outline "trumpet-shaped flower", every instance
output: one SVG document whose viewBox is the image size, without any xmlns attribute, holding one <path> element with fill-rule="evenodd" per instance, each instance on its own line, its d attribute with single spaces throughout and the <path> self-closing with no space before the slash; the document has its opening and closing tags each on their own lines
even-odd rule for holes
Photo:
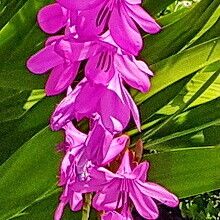
<svg viewBox="0 0 220 220">
<path fill-rule="evenodd" d="M 81 61 L 88 59 L 85 69 L 85 75 L 87 79 L 95 83 L 100 84 L 107 85 L 116 72 L 131 86 L 145 93 L 150 88 L 150 82 L 148 76 L 153 74 L 152 73 L 144 62 L 135 60 L 134 56 L 124 54 L 116 45 L 110 35 L 108 35 L 101 38 L 101 37 L 93 41 L 83 42 L 83 43 L 65 36 L 58 36 L 49 38 L 44 48 L 31 57 L 30 58 L 27 63 L 29 70 L 37 74 L 41 74 L 45 73 L 52 68 L 52 70 L 46 85 L 46 91 L 47 95 L 55 95 L 61 93 L 70 85 L 71 85 L 77 74 Z"/>
<path fill-rule="evenodd" d="M 127 125 L 130 119 L 130 112 L 131 112 L 136 123 L 138 128 L 140 128 L 139 114 L 136 105 L 127 91 L 124 87 L 119 77 L 115 74 L 109 83 L 107 87 L 100 84 L 93 84 L 86 79 L 84 79 L 77 85 L 75 89 L 65 97 L 57 107 L 51 118 L 51 128 L 54 130 L 58 130 L 64 126 L 65 124 L 74 119 L 80 120 L 84 118 L 91 118 L 95 114 L 99 114 L 102 122 L 106 130 L 108 130 L 111 134 L 120 133 Z"/>
<path fill-rule="evenodd" d="M 46 88 L 45 88 L 47 96 L 48 95 L 54 95 L 58 94 L 62 92 L 72 83 L 75 78 L 79 68 L 80 64 L 81 63 L 77 60 L 71 60 L 65 57 L 55 49 L 57 45 L 63 37 L 64 36 L 58 36 L 56 37 L 52 37 L 48 39 L 44 48 L 32 56 L 31 56 L 27 62 L 27 66 L 30 71 L 37 74 L 43 74 L 52 69 L 51 73 L 46 84 Z"/>
<path fill-rule="evenodd" d="M 129 141 L 129 137 L 126 135 L 122 135 L 114 138 L 112 134 L 104 127 L 104 125 L 101 120 L 101 118 L 98 114 L 93 118 L 93 122 L 85 144 L 86 146 L 86 155 L 87 157 L 92 163 L 93 164 L 97 166 L 103 166 L 108 164 L 117 156 L 123 151 L 126 146 L 127 142 Z"/>
<path fill-rule="evenodd" d="M 79 12 L 78 17 L 76 24 L 76 28 L 80 39 L 86 40 L 91 39 L 98 35 L 103 33 L 106 29 L 108 27 L 116 43 L 123 49 L 134 55 L 138 55 L 138 54 L 142 47 L 142 39 L 137 27 L 135 23 L 136 23 L 145 31 L 150 34 L 154 34 L 160 31 L 160 26 L 156 22 L 145 10 L 140 7 L 141 0 L 137 0 L 133 1 L 129 0 L 99 0 L 87 1 L 77 0 L 73 1 L 67 0 L 57 0 L 62 6 L 70 10 L 76 10 Z"/>
<path fill-rule="evenodd" d="M 94 197 L 93 202 L 93 206 L 96 210 L 101 211 L 106 211 L 123 210 L 122 216 L 127 217 L 122 219 L 129 219 L 129 206 L 132 201 L 140 215 L 147 219 L 156 219 L 159 213 L 158 209 L 153 199 L 155 199 L 169 206 L 174 207 L 178 205 L 178 201 L 177 197 L 172 194 L 164 188 L 154 183 L 150 182 L 146 182 L 146 176 L 149 165 L 147 162 L 144 162 L 135 167 L 132 171 L 130 164 L 130 159 L 128 149 L 123 158 L 120 166 L 116 173 L 111 172 L 105 168 L 101 167 L 97 169 L 94 168 L 90 169 L 90 175 L 93 180 L 93 185 L 97 181 L 98 185 L 102 179 L 102 183 L 100 186 L 100 191 L 98 191 Z M 75 189 L 79 190 L 80 186 L 78 185 Z M 118 215 L 117 213 L 109 214 L 110 215 Z"/>
<path fill-rule="evenodd" d="M 76 211 L 81 210 L 83 202 L 82 192 L 75 192 L 73 186 L 74 182 L 79 180 L 81 181 L 87 179 L 88 175 L 89 175 L 87 170 L 92 164 L 96 165 L 101 166 L 105 165 L 109 163 L 124 149 L 129 138 L 128 136 L 124 135 L 115 138 L 111 135 L 104 129 L 100 120 L 101 119 L 97 115 L 92 124 L 91 132 L 87 135 L 77 130 L 71 122 L 64 126 L 65 134 L 65 155 L 62 162 L 61 167 L 60 178 L 59 185 L 64 187 L 64 190 L 60 198 L 60 202 L 57 208 L 55 215 L 55 219 L 58 220 L 61 218 L 64 208 L 69 202 L 71 210 Z"/>
<path fill-rule="evenodd" d="M 106 59 L 100 61 L 102 66 L 98 68 L 102 72 L 108 72 L 101 77 L 112 77 L 112 61 L 108 60 L 111 55 L 111 49 L 115 51 L 115 48 L 109 44 L 104 42 L 96 41 L 91 41 L 83 43 L 77 41 L 68 37 L 64 36 L 59 36 L 55 37 L 51 37 L 46 43 L 45 48 L 44 48 L 32 56 L 27 62 L 27 66 L 29 70 L 37 74 L 41 74 L 45 73 L 49 70 L 52 69 L 51 73 L 46 85 L 46 91 L 47 95 L 54 95 L 58 94 L 66 89 L 72 83 L 75 78 L 79 68 L 81 61 L 82 61 L 91 57 L 90 61 L 87 66 L 87 72 L 89 73 L 91 68 L 92 68 L 91 64 L 96 60 L 96 54 L 101 54 L 108 55 Z M 105 66 L 109 64 L 109 68 Z M 98 71 L 96 75 L 99 75 Z M 108 70 L 105 69 L 108 68 Z"/>
</svg>

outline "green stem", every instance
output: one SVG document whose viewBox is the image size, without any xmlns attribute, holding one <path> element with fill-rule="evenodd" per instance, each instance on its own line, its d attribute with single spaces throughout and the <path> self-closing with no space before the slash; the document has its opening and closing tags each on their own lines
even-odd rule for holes
<svg viewBox="0 0 220 220">
<path fill-rule="evenodd" d="M 89 220 L 91 207 L 92 195 L 92 193 L 88 193 L 86 194 L 85 195 L 85 200 L 82 212 L 82 220 Z"/>
</svg>

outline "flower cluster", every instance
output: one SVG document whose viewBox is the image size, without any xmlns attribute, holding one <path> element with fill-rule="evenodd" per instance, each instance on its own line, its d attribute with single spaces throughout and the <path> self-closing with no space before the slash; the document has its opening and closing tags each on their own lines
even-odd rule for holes
<svg viewBox="0 0 220 220">
<path fill-rule="evenodd" d="M 154 34 L 160 31 L 160 27 L 155 21 L 141 6 L 141 0 L 57 0 L 54 4 L 48 5 L 40 10 L 38 14 L 38 22 L 42 30 L 49 34 L 59 33 L 59 35 L 48 37 L 44 48 L 32 56 L 27 63 L 29 70 L 36 74 L 43 74 L 51 71 L 45 89 L 47 96 L 56 95 L 66 91 L 67 95 L 56 108 L 51 118 L 51 127 L 53 131 L 63 130 L 65 134 L 65 140 L 59 147 L 65 154 L 61 165 L 59 185 L 63 187 L 63 192 L 60 198 L 60 202 L 55 213 L 55 220 L 61 219 L 64 208 L 68 203 L 73 211 L 78 211 L 83 207 L 84 193 L 94 193 L 92 207 L 100 212 L 102 220 L 132 220 L 131 210 L 134 206 L 141 216 L 147 219 L 156 219 L 158 215 L 158 210 L 153 198 L 171 207 L 178 205 L 178 199 L 172 194 L 157 184 L 146 181 L 147 172 L 149 165 L 146 161 L 138 164 L 137 155 L 128 149 L 129 139 L 123 132 L 132 117 L 138 129 L 140 130 L 140 121 L 138 109 L 126 88 L 126 84 L 142 92 L 147 92 L 150 87 L 149 77 L 154 75 L 144 62 L 136 59 L 142 49 L 143 43 L 139 28 L 150 34 Z M 73 124 L 85 119 L 89 121 L 89 130 L 86 134 L 77 129 Z M 72 85 L 77 75 L 84 68 L 84 75 L 80 74 L 81 80 L 73 89 Z"/>
</svg>

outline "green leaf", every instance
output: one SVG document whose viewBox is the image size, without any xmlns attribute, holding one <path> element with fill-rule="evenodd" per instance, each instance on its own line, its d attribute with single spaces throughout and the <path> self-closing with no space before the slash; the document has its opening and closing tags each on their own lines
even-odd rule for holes
<svg viewBox="0 0 220 220">
<path fill-rule="evenodd" d="M 220 38 L 217 38 L 207 42 L 191 48 L 183 51 L 166 59 L 159 62 L 151 66 L 156 74 L 152 79 L 152 88 L 149 93 L 145 94 L 139 94 L 135 96 L 135 101 L 139 104 L 165 88 L 170 85 L 198 70 L 210 64 L 220 60 Z M 188 65 L 192 62 L 193 60 L 193 65 Z"/>
<path fill-rule="evenodd" d="M 13 91 L 9 91 L 9 92 L 5 98 L 3 93 L 3 97 L 1 96 L 2 99 L 0 101 L 0 123 L 2 123 L 4 121 L 12 120 L 22 115 L 25 111 L 24 106 L 31 92 L 29 91 L 19 91 L 11 90 Z"/>
<path fill-rule="evenodd" d="M 207 31 L 207 34 L 210 30 L 214 28 L 218 22 L 218 20 L 220 16 L 220 7 L 217 8 L 217 9 L 210 18 L 200 32 L 196 35 L 194 39 L 192 39 L 189 45 L 186 46 L 190 47 L 193 46 L 199 43 L 199 42 L 201 43 L 205 41 L 198 41 L 196 44 L 195 41 L 196 41 L 200 38 L 202 37 L 202 39 L 204 34 L 205 36 Z M 211 39 L 215 37 L 213 37 L 211 38 L 211 34 L 209 40 Z M 219 33 L 217 29 L 216 28 L 217 33 Z M 208 38 L 207 39 L 208 41 Z"/>
<path fill-rule="evenodd" d="M 170 86 L 169 86 L 165 88 L 161 91 L 152 96 L 148 99 L 140 104 L 139 108 L 141 117 L 141 120 L 142 124 L 153 115 L 160 109 L 166 105 L 168 105 L 169 102 L 175 98 L 178 93 L 189 81 L 192 77 L 191 75 L 187 77 L 186 77 L 181 80 L 178 81 Z"/>
<path fill-rule="evenodd" d="M 149 181 L 156 182 L 164 186 L 179 197 L 182 198 L 218 189 L 220 188 L 220 181 L 219 177 L 220 169 L 220 147 L 211 147 L 194 148 L 190 148 L 155 154 L 145 156 L 144 159 L 150 161 L 151 167 L 150 166 Z"/>
<path fill-rule="evenodd" d="M 0 135 L 1 133 L 0 140 L 0 164 L 10 157 L 10 155 L 14 153 L 23 143 L 27 141 L 35 134 L 43 128 L 48 125 L 49 118 L 56 104 L 60 99 L 60 97 L 48 97 L 43 99 L 34 106 L 23 115 L 16 119 L 0 123 Z"/>
<path fill-rule="evenodd" d="M 220 125 L 216 126 L 213 126 L 208 128 L 203 131 L 204 139 L 204 143 L 207 145 L 220 145 Z"/>
<path fill-rule="evenodd" d="M 178 92 L 176 97 L 167 105 L 161 109 L 155 114 L 159 114 L 170 115 L 176 112 L 176 110 L 180 108 L 185 103 L 196 93 L 197 93 L 198 89 L 204 86 L 204 85 L 210 77 L 215 75 L 213 71 L 215 71 L 220 68 L 220 65 L 214 64 L 216 65 L 211 65 L 206 68 L 202 71 L 198 71 L 184 87 Z M 218 97 L 218 93 L 220 92 L 220 78 L 218 74 L 214 80 L 205 91 L 190 104 L 187 108 L 193 107 L 204 103 L 212 100 Z"/>
<path fill-rule="evenodd" d="M 16 217 L 16 220 L 37 220 L 41 219 L 45 220 L 49 220 L 53 219 L 54 215 L 54 213 L 58 204 L 60 193 L 61 192 L 57 192 L 35 203 L 24 211 L 22 216 Z M 64 216 L 63 214 L 62 220 L 72 220 L 77 219 L 75 220 L 81 219 L 81 212 L 75 212 L 71 211 L 69 207 L 67 206 L 64 211 Z"/>
<path fill-rule="evenodd" d="M 171 13 L 159 18 L 158 21 L 158 23 L 162 25 L 165 29 L 165 26 L 170 25 L 173 23 L 174 23 L 183 18 L 189 10 L 189 8 L 184 8 L 175 12 Z"/>
<path fill-rule="evenodd" d="M 40 30 L 36 23 L 36 16 L 39 9 L 43 6 L 51 2 L 50 0 L 38 1 L 40 0 L 28 0 L 27 2 L 23 1 L 23 4 L 17 12 L 15 9 L 15 14 L 7 23 L 0 32 L 0 58 L 1 56 L 0 64 L 1 68 L 0 77 L 0 86 L 4 88 L 11 88 L 23 90 L 31 90 L 37 88 L 43 88 L 46 76 L 38 76 L 30 74 L 27 70 L 25 65 L 28 58 L 42 47 L 42 44 L 45 38 L 45 34 Z M 7 5 L 7 9 L 11 5 Z"/>
<path fill-rule="evenodd" d="M 186 101 L 180 102 L 179 107 L 179 109 L 163 123 L 158 127 L 160 128 L 155 129 L 153 133 L 155 134 L 156 132 L 162 128 L 166 127 L 167 123 L 168 125 L 174 118 L 180 114 L 186 109 L 200 97 L 210 86 L 220 75 L 220 69 L 217 71 L 209 77 L 201 87 L 200 86 L 196 92 Z M 179 97 L 177 96 L 176 98 L 178 99 Z M 175 101 L 175 100 L 176 99 L 172 100 Z M 152 137 L 152 134 L 151 135 Z"/>
<path fill-rule="evenodd" d="M 158 34 L 156 35 L 147 35 L 146 40 L 145 38 L 146 45 L 145 49 L 142 51 L 142 55 L 149 64 L 155 63 L 172 55 L 177 53 L 179 51 L 189 43 L 203 27 L 207 21 L 212 15 L 219 6 L 220 0 L 203 0 L 194 7 L 181 19 L 167 27 Z"/>
<path fill-rule="evenodd" d="M 1 193 L 0 196 L 0 218 L 1 220 L 10 218 L 22 214 L 23 211 L 31 205 L 40 200 L 44 198 L 52 193 L 56 182 L 56 176 L 58 169 L 58 165 L 59 157 L 55 150 L 55 146 L 61 141 L 61 134 L 59 133 L 52 132 L 47 128 L 45 128 L 29 140 L 0 167 L 0 177 L 1 175 L 0 188 Z"/>
<path fill-rule="evenodd" d="M 13 0 L 9 1 L 5 0 L 2 0 L 0 6 L 0 28 L 2 28 L 17 12 L 27 0 L 19 0 L 21 1 Z"/>
<path fill-rule="evenodd" d="M 211 39 L 213 39 L 220 36 L 220 27 L 219 29 L 220 23 L 220 18 L 219 18 L 212 27 L 205 32 L 199 39 L 194 42 L 191 46 L 194 46 L 202 43 L 207 41 Z"/>
<path fill-rule="evenodd" d="M 178 139 L 181 143 L 182 139 L 179 138 L 186 136 L 185 144 L 187 145 L 190 138 L 188 135 L 192 136 L 198 132 L 203 130 L 220 124 L 220 112 L 218 111 L 220 103 L 220 99 L 218 98 L 189 110 L 181 114 L 172 121 L 170 122 L 154 136 L 149 139 L 146 145 L 148 148 L 155 149 L 163 149 L 163 146 L 167 146 L 164 149 L 176 147 L 182 147 L 178 145 Z M 203 138 L 200 146 L 205 143 Z M 143 139 L 146 139 L 145 135 L 142 134 Z M 174 141 L 169 143 L 170 140 Z"/>
<path fill-rule="evenodd" d="M 162 0 L 164 1 L 156 0 L 144 0 L 143 5 L 146 9 L 147 10 L 148 10 L 153 14 L 155 14 L 163 10 L 164 8 L 165 10 L 167 6 L 168 6 L 176 0 Z"/>
<path fill-rule="evenodd" d="M 189 107 L 200 98 L 219 77 L 220 69 L 208 76 L 208 78 L 203 76 L 204 82 L 201 86 L 197 86 L 197 88 L 194 88 L 194 92 L 188 99 L 183 99 L 182 95 L 177 94 L 169 106 L 172 105 L 173 109 L 178 108 L 170 115 L 164 116 L 157 119 L 153 118 L 154 121 L 148 119 L 148 122 L 142 126 L 143 131 L 141 135 L 137 130 L 131 131 L 128 133 L 131 135 L 137 134 L 133 141 L 138 140 L 141 136 L 147 143 L 148 148 L 160 150 L 164 150 L 168 148 L 187 146 L 186 145 L 192 146 L 192 142 L 191 144 L 190 141 L 195 142 L 201 146 L 201 144 L 205 145 L 207 143 L 206 139 L 200 132 L 210 127 L 218 124 L 220 119 L 220 115 L 218 113 L 218 106 L 219 100 L 215 94 L 214 98 L 216 98 L 214 101 L 201 105 L 196 108 Z M 154 115 L 156 116 L 162 112 L 164 108 L 167 109 L 168 104 L 161 110 Z M 206 74 L 208 73 L 204 70 L 195 75 Z M 148 107 L 154 103 L 147 103 Z M 182 90 L 184 91 L 186 89 L 186 85 Z M 151 101 L 153 97 L 146 101 Z M 181 94 L 184 92 L 180 91 L 179 93 Z M 146 105 L 146 102 L 142 103 Z M 198 132 L 199 136 L 196 134 Z M 170 86 L 171 88 L 174 86 Z M 188 111 L 184 110 L 188 109 Z M 216 109 L 216 111 L 212 110 Z"/>
</svg>

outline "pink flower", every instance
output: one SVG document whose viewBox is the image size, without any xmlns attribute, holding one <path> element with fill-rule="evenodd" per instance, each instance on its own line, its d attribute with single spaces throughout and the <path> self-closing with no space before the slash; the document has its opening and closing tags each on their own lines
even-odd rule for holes
<svg viewBox="0 0 220 220">
<path fill-rule="evenodd" d="M 29 58 L 27 62 L 27 66 L 29 70 L 37 74 L 45 73 L 49 70 L 52 69 L 51 73 L 46 85 L 46 91 L 47 95 L 55 95 L 60 93 L 64 91 L 70 85 L 71 85 L 77 74 L 81 61 L 86 59 L 91 58 L 86 67 L 88 75 L 92 67 L 91 62 L 92 64 L 94 59 L 98 64 L 99 60 L 96 60 L 96 54 L 107 55 L 107 58 L 110 58 L 108 54 L 112 54 L 111 49 L 114 51 L 116 48 L 107 43 L 98 41 L 91 41 L 83 43 L 77 41 L 68 37 L 64 36 L 56 36 L 48 39 L 46 43 L 44 48 Z M 109 60 L 105 59 L 101 64 L 102 66 L 105 61 L 104 67 L 96 68 L 98 77 L 100 72 L 107 72 L 104 76 L 111 78 L 113 74 L 112 69 L 113 65 L 110 62 L 108 72 L 106 70 Z"/>
<path fill-rule="evenodd" d="M 117 137 L 113 138 L 113 136 L 109 131 L 105 129 L 104 125 L 101 120 L 101 117 L 97 114 L 92 120 L 93 120 L 93 122 L 90 130 L 85 144 L 86 146 L 86 153 L 87 157 L 92 163 L 93 164 L 97 166 L 104 166 L 108 164 L 114 160 L 116 156 L 117 156 L 125 149 L 126 145 L 130 138 L 126 135 L 121 135 Z"/>
<path fill-rule="evenodd" d="M 38 23 L 42 30 L 47 33 L 52 34 L 56 33 L 57 32 L 61 29 L 65 27 L 67 25 L 69 16 L 67 16 L 71 13 L 74 13 L 74 11 L 70 11 L 65 8 L 60 6 L 60 4 L 56 3 L 45 6 L 38 12 L 37 20 L 38 18 Z"/>
<path fill-rule="evenodd" d="M 102 166 L 106 165 L 112 161 L 116 156 L 118 156 L 125 147 L 130 138 L 126 135 L 122 135 L 114 138 L 112 134 L 107 131 L 104 127 L 101 121 L 100 116 L 96 115 L 92 122 L 91 130 L 87 135 L 83 133 L 76 129 L 72 122 L 67 123 L 64 127 L 65 133 L 65 155 L 61 166 L 60 185 L 65 184 L 69 174 L 69 167 L 75 164 L 75 168 L 73 169 L 74 175 L 74 179 L 80 177 L 78 178 L 83 179 L 79 176 L 84 173 L 84 166 L 88 161 L 92 164 L 98 166 Z"/>
<path fill-rule="evenodd" d="M 129 206 L 131 201 L 132 201 L 140 215 L 147 219 L 156 219 L 159 213 L 156 205 L 153 199 L 155 199 L 169 206 L 174 207 L 178 205 L 178 201 L 177 197 L 172 194 L 162 187 L 154 183 L 150 182 L 146 182 L 146 176 L 149 165 L 146 161 L 136 166 L 132 171 L 130 164 L 129 151 L 126 151 L 121 164 L 117 172 L 113 173 L 106 169 L 102 167 L 95 169 L 91 169 L 90 172 L 91 178 L 94 178 L 93 182 L 103 180 L 103 183 L 100 191 L 97 192 L 93 200 L 93 207 L 99 211 L 112 211 L 120 209 L 129 210 Z M 126 216 L 126 211 L 123 211 L 123 216 Z M 129 216 L 128 212 L 127 216 Z"/>
<path fill-rule="evenodd" d="M 101 219 L 104 220 L 133 220 L 133 218 L 129 208 L 126 211 L 125 208 L 128 208 L 126 207 L 123 208 L 125 209 L 121 209 L 123 210 L 119 213 L 115 211 L 108 211 L 101 216 Z"/>
<path fill-rule="evenodd" d="M 78 84 L 74 90 L 67 95 L 56 108 L 51 118 L 51 128 L 54 130 L 58 130 L 64 126 L 67 123 L 75 118 L 79 121 L 84 118 L 91 118 L 95 114 L 99 114 L 102 122 L 106 130 L 113 134 L 121 132 L 127 125 L 130 119 L 130 114 L 131 112 L 138 128 L 140 128 L 139 114 L 136 105 L 127 91 L 124 87 L 118 75 L 116 73 L 109 83 L 107 87 L 100 84 L 93 84 L 86 79 L 84 79 Z"/>
<path fill-rule="evenodd" d="M 45 48 L 44 48 L 32 56 L 31 56 L 27 62 L 27 66 L 30 71 L 37 74 L 43 74 L 52 69 L 51 73 L 46 84 L 46 88 L 45 88 L 47 96 L 48 95 L 56 95 L 62 92 L 72 83 L 75 78 L 79 68 L 80 62 L 80 61 L 72 59 L 69 59 L 69 57 L 65 57 L 64 54 L 59 53 L 56 49 L 57 45 L 63 38 L 63 36 L 55 36 L 57 37 L 53 37 L 49 38 L 45 45 Z"/>
<path fill-rule="evenodd" d="M 117 46 L 109 34 L 105 36 L 98 38 L 95 41 L 81 42 L 66 36 L 58 36 L 49 38 L 46 43 L 44 48 L 31 57 L 27 62 L 27 66 L 29 70 L 37 74 L 41 74 L 45 73 L 52 68 L 52 70 L 45 88 L 47 95 L 55 95 L 60 93 L 67 89 L 68 86 L 71 85 L 77 74 L 81 61 L 88 59 L 85 69 L 85 75 L 87 79 L 95 83 L 107 85 L 116 72 L 131 86 L 145 93 L 150 87 L 150 82 L 148 76 L 153 74 L 144 62 L 138 61 L 131 55 L 124 54 L 122 50 Z"/>
<path fill-rule="evenodd" d="M 144 62 L 136 59 L 133 55 L 130 55 L 125 52 L 117 45 L 112 37 L 109 32 L 106 32 L 102 37 L 102 41 L 111 45 L 117 48 L 117 52 L 114 53 L 113 59 L 113 63 L 112 63 L 114 71 L 114 74 L 118 74 L 127 84 L 136 89 L 141 91 L 142 92 L 147 92 L 150 88 L 150 83 L 149 76 L 153 76 L 152 72 Z M 104 84 L 103 81 L 97 80 L 95 80 L 95 77 L 91 77 L 93 81 Z M 95 68 L 93 71 L 93 75 L 94 75 L 98 72 Z M 89 80 L 90 78 L 87 73 L 86 76 Z"/>
<path fill-rule="evenodd" d="M 108 131 L 105 131 L 100 121 L 100 117 L 97 116 L 94 120 L 91 132 L 87 135 L 77 130 L 71 122 L 64 126 L 65 134 L 65 155 L 62 162 L 61 167 L 60 178 L 59 185 L 64 187 L 64 190 L 60 198 L 60 202 L 57 208 L 55 215 L 55 219 L 58 220 L 61 218 L 64 208 L 69 202 L 71 210 L 76 211 L 80 210 L 82 208 L 83 202 L 82 192 L 75 192 L 73 184 L 77 181 L 81 181 L 86 180 L 89 175 L 88 171 L 88 167 L 95 165 L 105 165 L 109 163 L 124 149 L 129 138 L 128 136 L 124 135 L 118 137 L 113 139 L 113 135 L 108 135 Z"/>
<path fill-rule="evenodd" d="M 150 15 L 140 7 L 141 0 L 120 0 L 122 1 L 114 0 L 97 0 L 87 1 L 77 0 L 73 1 L 67 0 L 57 0 L 62 6 L 70 10 L 78 10 L 78 18 L 76 22 L 76 29 L 80 39 L 85 40 L 91 39 L 98 35 L 103 33 L 106 29 L 108 27 L 116 43 L 123 49 L 134 55 L 138 55 L 138 54 L 141 49 L 143 44 L 142 39 L 135 22 L 146 32 L 152 34 L 156 33 L 160 31 L 160 27 Z"/>
</svg>

